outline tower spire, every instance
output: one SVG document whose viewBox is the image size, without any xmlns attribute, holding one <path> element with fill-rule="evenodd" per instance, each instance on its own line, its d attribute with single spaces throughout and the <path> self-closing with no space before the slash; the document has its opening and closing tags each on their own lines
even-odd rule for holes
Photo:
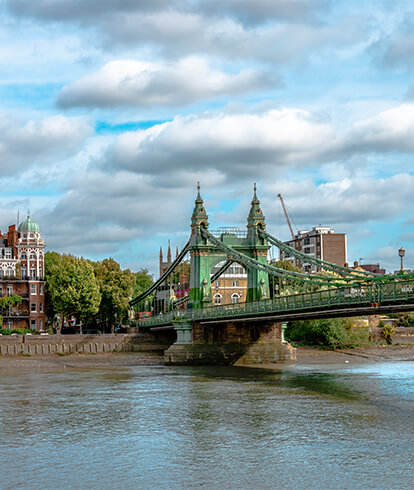
<svg viewBox="0 0 414 490">
<path fill-rule="evenodd" d="M 167 261 L 170 265 L 171 261 L 171 251 L 170 240 L 168 240 L 168 248 L 167 257 Z"/>
<path fill-rule="evenodd" d="M 254 184 L 254 191 L 249 214 L 247 221 L 248 222 L 247 226 L 250 230 L 251 228 L 255 229 L 260 225 L 265 230 L 265 218 L 261 209 L 260 202 L 257 196 L 257 187 L 255 182 Z"/>
<path fill-rule="evenodd" d="M 197 182 L 197 194 L 194 208 L 192 216 L 192 226 L 199 226 L 203 223 L 206 228 L 208 228 L 208 216 L 205 209 L 203 200 L 201 196 L 200 189 L 200 184 L 201 183 Z"/>
</svg>

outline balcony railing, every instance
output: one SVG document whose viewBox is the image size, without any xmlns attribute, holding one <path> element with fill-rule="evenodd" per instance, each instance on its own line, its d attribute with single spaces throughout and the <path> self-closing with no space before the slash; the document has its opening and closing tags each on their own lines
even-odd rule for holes
<svg viewBox="0 0 414 490">
<path fill-rule="evenodd" d="M 45 281 L 45 278 L 40 276 L 30 277 L 26 275 L 24 276 L 22 275 L 21 277 L 15 276 L 6 276 L 0 277 L 0 281 L 4 282 L 11 281 Z"/>
<path fill-rule="evenodd" d="M 11 311 L 0 311 L 0 315 L 4 318 L 28 318 L 29 316 L 29 312 L 27 311 L 9 312 Z"/>
</svg>

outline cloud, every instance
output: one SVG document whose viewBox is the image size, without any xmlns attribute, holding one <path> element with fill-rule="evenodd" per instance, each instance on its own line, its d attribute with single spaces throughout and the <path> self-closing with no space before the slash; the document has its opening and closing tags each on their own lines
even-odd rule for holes
<svg viewBox="0 0 414 490">
<path fill-rule="evenodd" d="M 78 106 L 103 108 L 119 106 L 142 106 L 146 107 L 159 106 L 178 106 L 189 105 L 201 99 L 209 99 L 229 95 L 234 96 L 278 84 L 275 78 L 253 69 L 245 69 L 234 75 L 211 68 L 205 59 L 195 57 L 189 57 L 173 63 L 157 62 L 145 62 L 130 60 L 118 60 L 110 62 L 97 71 L 80 79 L 63 88 L 58 98 L 58 105 L 65 108 Z"/>
<path fill-rule="evenodd" d="M 187 0 L 171 2 L 162 1 L 154 2 L 97 2 L 90 2 L 76 1 L 63 3 L 57 0 L 39 0 L 35 2 L 27 0 L 8 0 L 7 5 L 14 16 L 39 20 L 46 22 L 70 22 L 87 29 L 97 37 L 97 43 L 106 50 L 112 50 L 119 45 L 135 47 L 151 47 L 171 58 L 204 53 L 237 60 L 241 59 L 260 60 L 286 64 L 299 63 L 305 60 L 309 54 L 316 51 L 321 55 L 323 51 L 345 46 L 355 45 L 367 36 L 367 19 L 341 16 L 339 21 L 334 24 L 314 20 L 329 10 L 329 2 L 324 0 L 284 0 L 232 1 L 196 2 Z"/>
<path fill-rule="evenodd" d="M 358 171 L 358 155 L 379 155 L 389 152 L 414 153 L 414 104 L 404 104 L 361 121 L 357 121 L 349 128 L 339 130 L 328 120 L 301 109 L 291 108 L 274 109 L 255 113 L 231 112 L 216 113 L 210 112 L 188 116 L 177 116 L 172 121 L 157 125 L 143 131 L 123 133 L 108 149 L 105 160 L 105 168 L 117 168 L 142 173 L 161 174 L 171 168 L 198 171 L 202 168 L 216 170 L 233 180 L 255 175 L 259 176 L 271 173 L 276 176 L 286 169 L 315 167 L 331 161 L 333 174 L 341 170 L 343 176 L 347 175 L 347 168 L 353 172 Z"/>
<path fill-rule="evenodd" d="M 289 197 L 289 210 L 296 224 L 304 226 L 316 225 L 320 223 L 337 224 L 365 223 L 369 221 L 382 222 L 399 215 L 408 209 L 412 209 L 414 205 L 414 195 L 411 191 L 414 187 L 414 175 L 398 174 L 387 179 L 363 178 L 357 177 L 333 181 L 316 185 L 310 180 L 298 183 L 282 182 L 269 186 L 266 190 L 275 196 L 277 191 Z M 267 203 L 269 209 L 274 209 L 271 202 L 264 201 L 263 208 Z"/>
<path fill-rule="evenodd" d="M 414 23 L 410 20 L 405 20 L 399 23 L 393 31 L 389 34 L 384 35 L 376 42 L 371 46 L 370 50 L 374 58 L 383 68 L 394 69 L 402 68 L 410 70 L 414 67 Z M 412 17 L 412 11 L 408 17 Z"/>
<path fill-rule="evenodd" d="M 330 3 L 326 0 L 266 0 L 257 0 L 253 3 L 249 0 L 210 0 L 206 2 L 202 0 L 195 1 L 185 0 L 154 0 L 148 1 L 126 0 L 106 0 L 102 2 L 98 0 L 91 0 L 87 2 L 83 0 L 73 0 L 69 2 L 63 2 L 59 0 L 38 0 L 34 2 L 27 0 L 7 0 L 8 8 L 16 15 L 24 16 L 51 21 L 80 21 L 94 23 L 103 17 L 137 13 L 142 14 L 174 9 L 186 13 L 201 11 L 208 15 L 215 16 L 225 14 L 239 19 L 249 24 L 264 22 L 270 19 L 274 19 L 295 21 L 313 19 L 315 15 L 328 9 Z"/>
<path fill-rule="evenodd" d="M 326 12 L 329 8 L 329 2 L 324 0 L 298 0 L 294 1 L 288 0 L 257 0 L 253 2 L 250 0 L 210 0 L 207 2 L 201 2 L 200 7 L 203 11 L 212 15 L 228 15 L 238 19 L 244 24 L 253 25 L 268 21 L 270 19 L 275 19 L 295 22 L 302 21 L 310 21 L 315 19 L 318 15 Z"/>
<path fill-rule="evenodd" d="M 345 131 L 342 144 L 342 148 L 350 152 L 376 152 L 374 153 L 397 151 L 395 152 L 410 153 L 414 151 L 414 104 L 407 103 L 379 113 L 373 117 L 355 123 L 349 130 Z"/>
<path fill-rule="evenodd" d="M 39 120 L 31 120 L 20 126 L 16 120 L 4 117 L 0 119 L 0 175 L 4 176 L 17 174 L 35 164 L 43 164 L 51 162 L 56 159 L 65 159 L 80 151 L 86 138 L 91 134 L 91 128 L 83 117 L 69 118 L 58 115 Z"/>
<path fill-rule="evenodd" d="M 228 114 L 223 113 L 219 114 L 209 113 L 185 117 L 177 116 L 173 121 L 158 125 L 146 130 L 122 134 L 108 150 L 105 163 L 107 167 L 124 169 L 142 173 L 159 174 L 171 168 L 195 171 L 214 169 L 233 179 L 248 175 L 262 175 L 268 171 L 282 169 L 288 166 L 299 166 L 315 159 L 327 143 L 334 139 L 334 131 L 326 122 L 320 121 L 304 110 L 288 109 L 272 110 L 257 114 L 242 113 Z"/>
</svg>

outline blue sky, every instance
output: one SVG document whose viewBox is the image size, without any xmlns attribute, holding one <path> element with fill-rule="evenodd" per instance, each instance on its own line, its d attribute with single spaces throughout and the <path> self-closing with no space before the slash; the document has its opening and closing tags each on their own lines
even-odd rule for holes
<svg viewBox="0 0 414 490">
<path fill-rule="evenodd" d="M 228 225 L 245 226 L 254 181 L 257 185 L 269 230 L 284 240 L 290 236 L 276 195 L 281 192 L 296 226 L 303 230 L 322 223 L 348 235 L 348 261 L 379 262 L 391 271 L 398 267 L 398 247 L 405 246 L 407 267 L 414 268 L 413 168 L 414 130 L 414 6 L 411 1 L 247 0 L 134 0 L 4 0 L 0 2 L 0 174 L 2 194 L 0 220 L 2 231 L 28 208 L 41 227 L 49 249 L 99 259 L 111 256 L 133 270 L 145 267 L 156 274 L 159 245 L 183 246 L 188 235 L 196 183 L 200 181 L 212 228 Z"/>
</svg>

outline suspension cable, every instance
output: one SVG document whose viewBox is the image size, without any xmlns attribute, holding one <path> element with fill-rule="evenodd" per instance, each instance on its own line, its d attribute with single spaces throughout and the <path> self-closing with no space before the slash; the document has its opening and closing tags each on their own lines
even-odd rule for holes
<svg viewBox="0 0 414 490">
<path fill-rule="evenodd" d="M 135 298 L 128 303 L 132 306 L 136 304 L 142 300 L 150 294 L 160 285 L 164 282 L 164 281 L 176 268 L 189 250 L 190 239 L 184 247 L 180 253 L 172 263 L 160 277 L 157 281 L 152 284 L 152 286 Z"/>
<path fill-rule="evenodd" d="M 302 260 L 313 264 L 328 270 L 339 273 L 357 274 L 372 277 L 378 277 L 378 274 L 373 273 L 368 271 L 357 271 L 354 269 L 347 267 L 340 266 L 308 255 L 302 252 L 297 250 L 262 230 L 259 230 L 259 234 L 281 250 L 286 253 Z"/>
</svg>

